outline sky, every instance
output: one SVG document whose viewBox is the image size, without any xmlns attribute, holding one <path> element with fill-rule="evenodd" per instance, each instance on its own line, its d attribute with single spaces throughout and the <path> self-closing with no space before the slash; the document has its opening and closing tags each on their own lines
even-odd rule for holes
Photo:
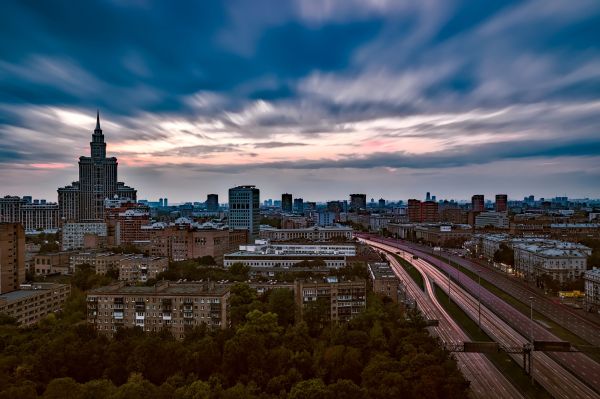
<svg viewBox="0 0 600 399">
<path fill-rule="evenodd" d="M 460 1 L 434 0 L 159 1 L 133 0 L 42 1 L 8 0 L 0 1 L 0 195 L 30 195 L 56 201 L 56 189 L 77 179 L 77 157 L 89 154 L 89 145 L 98 109 L 109 155 L 119 158 L 119 179 L 138 189 L 138 199 L 169 198 L 170 202 L 204 201 L 207 193 L 217 193 L 223 203 L 231 186 L 253 184 L 261 189 L 261 199 L 278 198 L 284 192 L 315 201 L 346 199 L 350 193 L 366 193 L 369 199 L 423 199 L 427 190 L 440 199 L 464 199 L 476 194 L 508 193 L 510 200 L 533 194 L 537 197 L 600 197 L 600 1 L 594 0 Z"/>
</svg>

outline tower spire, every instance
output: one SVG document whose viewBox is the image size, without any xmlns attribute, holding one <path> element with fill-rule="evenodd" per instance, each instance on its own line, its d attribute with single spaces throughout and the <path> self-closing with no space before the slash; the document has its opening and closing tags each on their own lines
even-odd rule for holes
<svg viewBox="0 0 600 399">
<path fill-rule="evenodd" d="M 99 111 L 97 108 L 97 121 L 95 131 L 101 131 L 99 115 Z"/>
</svg>

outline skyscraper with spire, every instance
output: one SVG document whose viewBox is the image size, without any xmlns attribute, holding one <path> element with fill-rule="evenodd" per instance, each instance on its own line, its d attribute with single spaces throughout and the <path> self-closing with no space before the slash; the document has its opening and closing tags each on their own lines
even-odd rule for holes
<svg viewBox="0 0 600 399">
<path fill-rule="evenodd" d="M 98 110 L 96 124 L 90 144 L 90 156 L 80 156 L 79 161 L 79 181 L 75 182 L 68 186 L 58 189 L 60 215 L 63 222 L 71 221 L 88 222 L 104 220 L 104 202 L 107 198 L 111 199 L 115 197 L 136 200 L 136 189 L 127 186 L 122 182 L 118 182 L 117 175 L 118 163 L 116 157 L 106 157 L 106 145 L 100 123 L 99 112 Z"/>
</svg>

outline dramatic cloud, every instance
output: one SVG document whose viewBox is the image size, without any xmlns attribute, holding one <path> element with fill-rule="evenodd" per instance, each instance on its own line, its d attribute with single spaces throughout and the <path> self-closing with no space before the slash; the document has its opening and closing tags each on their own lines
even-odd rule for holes
<svg viewBox="0 0 600 399">
<path fill-rule="evenodd" d="M 342 197 L 361 189 L 373 197 L 404 198 L 435 190 L 439 197 L 466 198 L 473 192 L 503 191 L 516 198 L 526 194 L 593 196 L 600 195 L 600 97 L 600 4 L 595 0 L 541 0 L 478 2 L 460 1 L 317 0 L 201 2 L 9 1 L 0 4 L 0 194 L 26 194 L 55 199 L 55 189 L 77 178 L 77 157 L 87 153 L 96 109 L 100 110 L 109 153 L 120 158 L 120 179 L 138 188 L 141 197 L 170 197 L 172 201 L 201 199 L 208 192 L 224 193 L 234 184 L 258 184 L 266 197 L 275 197 L 285 190 L 315 201 Z"/>
</svg>

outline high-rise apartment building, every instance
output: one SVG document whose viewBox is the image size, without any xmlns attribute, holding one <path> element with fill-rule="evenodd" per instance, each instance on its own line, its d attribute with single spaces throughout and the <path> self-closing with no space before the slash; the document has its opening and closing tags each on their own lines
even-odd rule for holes
<svg viewBox="0 0 600 399">
<path fill-rule="evenodd" d="M 292 194 L 287 193 L 283 193 L 282 196 L 281 207 L 283 212 L 291 213 L 293 209 L 293 203 Z"/>
<path fill-rule="evenodd" d="M 48 202 L 45 200 L 37 200 L 32 201 L 30 195 L 22 198 L 15 196 L 6 196 L 0 199 L 0 222 L 11 223 L 21 223 L 26 231 L 37 230 L 42 230 L 57 229 L 59 226 L 59 204 Z"/>
<path fill-rule="evenodd" d="M 94 130 L 90 144 L 90 157 L 83 156 L 79 157 L 79 181 L 65 187 L 58 189 L 59 205 L 62 222 L 74 221 L 95 222 L 104 220 L 104 199 L 121 198 L 136 199 L 136 190 L 117 180 L 117 169 L 118 163 L 116 157 L 106 157 L 106 145 L 100 124 L 98 112 L 96 126 Z"/>
<path fill-rule="evenodd" d="M 248 238 L 249 242 L 253 242 L 259 236 L 260 216 L 260 190 L 251 184 L 247 186 L 240 186 L 229 189 L 229 227 L 233 229 L 244 229 L 248 230 Z"/>
<path fill-rule="evenodd" d="M 435 222 L 439 221 L 439 216 L 438 203 L 433 201 L 428 201 L 422 202 L 418 200 L 414 199 L 408 199 L 408 217 L 410 222 L 418 223 Z"/>
<path fill-rule="evenodd" d="M 19 289 L 21 283 L 25 282 L 25 233 L 22 225 L 18 223 L 0 223 L 0 294 L 17 290 Z"/>
<path fill-rule="evenodd" d="M 367 209 L 366 194 L 350 194 L 350 210 L 355 212 L 361 209 Z"/>
<path fill-rule="evenodd" d="M 474 195 L 472 196 L 471 207 L 473 212 L 484 212 L 485 208 L 484 195 L 480 194 L 478 195 Z"/>
<path fill-rule="evenodd" d="M 498 212 L 506 212 L 507 210 L 507 202 L 508 202 L 506 194 L 496 194 L 495 199 L 495 211 Z"/>
<path fill-rule="evenodd" d="M 207 196 L 206 205 L 207 211 L 212 212 L 218 212 L 219 210 L 219 204 L 218 195 L 216 194 L 208 194 Z"/>
</svg>

